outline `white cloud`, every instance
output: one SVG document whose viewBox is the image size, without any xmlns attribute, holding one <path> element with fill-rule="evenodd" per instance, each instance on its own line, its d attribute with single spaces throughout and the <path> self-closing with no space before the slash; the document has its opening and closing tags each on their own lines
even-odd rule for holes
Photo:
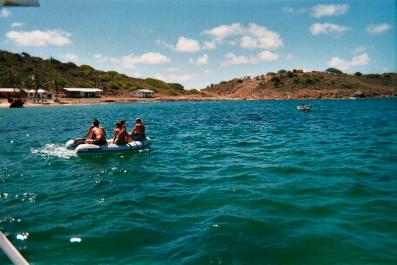
<svg viewBox="0 0 397 265">
<path fill-rule="evenodd" d="M 108 62 L 114 63 L 118 63 L 120 60 L 118 58 L 114 57 L 105 56 L 101 54 L 95 54 L 94 57 L 97 62 L 102 63 L 110 63 Z"/>
<path fill-rule="evenodd" d="M 362 54 L 355 56 L 350 60 L 345 60 L 338 57 L 332 57 L 328 62 L 327 60 L 327 64 L 329 67 L 333 67 L 342 70 L 347 70 L 354 66 L 364 66 L 368 64 L 370 60 L 370 59 L 367 53 L 362 53 Z"/>
<path fill-rule="evenodd" d="M 149 65 L 161 64 L 170 62 L 170 59 L 166 56 L 161 54 L 161 53 L 152 52 L 148 52 L 141 55 L 136 55 L 132 54 L 120 57 L 117 57 L 105 56 L 101 54 L 95 54 L 94 57 L 97 62 L 102 63 L 107 63 L 120 64 L 121 67 L 128 69 L 135 69 L 136 64 L 151 64 Z"/>
<path fill-rule="evenodd" d="M 195 79 L 197 76 L 197 74 L 187 74 L 179 75 L 171 74 L 168 79 L 170 83 L 171 82 L 183 82 Z"/>
<path fill-rule="evenodd" d="M 313 23 L 309 29 L 312 35 L 329 34 L 341 34 L 348 30 L 350 30 L 350 28 L 348 27 L 335 24 L 327 23 L 315 23 L 314 25 Z"/>
<path fill-rule="evenodd" d="M 10 16 L 11 16 L 11 12 L 7 9 L 3 8 L 5 9 L 1 9 L 0 16 L 0 18 L 6 18 Z"/>
<path fill-rule="evenodd" d="M 175 50 L 175 47 L 172 45 L 163 40 L 159 39 L 157 39 L 156 42 L 157 45 L 161 47 L 173 50 Z"/>
<path fill-rule="evenodd" d="M 204 50 L 209 50 L 214 49 L 216 48 L 216 44 L 215 41 L 205 41 L 202 48 Z"/>
<path fill-rule="evenodd" d="M 204 32 L 202 33 L 213 37 L 212 43 L 213 45 L 226 43 L 232 46 L 236 46 L 239 42 L 241 48 L 248 49 L 276 49 L 282 47 L 283 43 L 280 36 L 277 32 L 272 31 L 263 26 L 258 25 L 254 23 L 249 23 L 247 26 L 243 26 L 239 23 L 234 23 L 229 25 L 221 25 L 211 29 L 202 31 Z M 229 38 L 229 41 L 224 42 L 226 38 Z"/>
<path fill-rule="evenodd" d="M 135 55 L 133 54 L 121 57 L 121 63 L 124 68 L 131 69 L 135 68 L 136 63 L 137 64 L 150 64 L 152 65 L 157 64 L 161 64 L 170 62 L 170 59 L 166 56 L 159 53 L 148 52 L 141 55 Z"/>
<path fill-rule="evenodd" d="M 225 62 L 221 65 L 225 66 L 234 65 L 246 64 L 253 63 L 253 61 L 252 61 L 246 56 L 241 55 L 241 56 L 236 55 L 233 53 L 227 53 L 225 56 Z"/>
<path fill-rule="evenodd" d="M 318 18 L 326 16 L 337 16 L 345 14 L 348 10 L 349 9 L 349 5 L 345 4 L 320 4 L 313 7 L 312 8 L 312 16 Z"/>
<path fill-rule="evenodd" d="M 356 54 L 357 53 L 362 53 L 366 51 L 367 49 L 367 47 L 363 45 L 362 46 L 358 46 L 351 49 L 351 52 Z"/>
<path fill-rule="evenodd" d="M 251 56 L 237 55 L 233 53 L 227 53 L 225 56 L 225 60 L 222 64 L 222 66 L 238 65 L 245 64 L 256 64 L 262 61 L 275 61 L 279 60 L 279 55 L 275 53 L 271 52 L 267 50 L 263 50 L 254 56 Z"/>
<path fill-rule="evenodd" d="M 162 75 L 164 74 L 158 73 L 154 75 L 153 74 L 153 78 L 161 80 L 167 82 L 167 81 L 166 78 L 167 80 L 166 76 Z"/>
<path fill-rule="evenodd" d="M 241 47 L 247 49 L 254 49 L 258 47 L 258 44 L 257 39 L 250 36 L 244 36 L 241 38 L 240 45 Z"/>
<path fill-rule="evenodd" d="M 78 60 L 78 56 L 74 54 L 70 53 L 68 53 L 63 56 L 64 61 L 69 62 L 77 62 Z"/>
<path fill-rule="evenodd" d="M 141 73 L 139 72 L 133 72 L 131 75 L 131 77 L 140 78 L 142 79 L 143 78 Z"/>
<path fill-rule="evenodd" d="M 266 27 L 258 25 L 254 23 L 250 23 L 246 29 L 247 34 L 243 36 L 239 45 L 243 48 L 252 49 L 258 48 L 263 49 L 275 49 L 283 46 L 283 43 L 278 33 L 268 30 Z"/>
<path fill-rule="evenodd" d="M 240 23 L 232 23 L 234 24 L 226 25 L 221 25 L 208 30 L 205 30 L 201 33 L 212 36 L 217 42 L 221 42 L 226 38 L 230 36 L 238 35 L 242 35 L 243 29 Z"/>
<path fill-rule="evenodd" d="M 169 72 L 178 72 L 179 70 L 179 68 L 177 67 L 171 67 L 166 70 Z"/>
<path fill-rule="evenodd" d="M 259 53 L 258 54 L 258 59 L 262 61 L 275 61 L 279 59 L 279 56 L 276 54 L 266 50 L 263 51 Z"/>
<path fill-rule="evenodd" d="M 13 22 L 11 25 L 11 27 L 15 28 L 18 27 L 22 27 L 23 25 L 23 23 L 21 22 Z"/>
<path fill-rule="evenodd" d="M 33 31 L 11 31 L 6 34 L 6 37 L 17 45 L 20 46 L 43 47 L 51 45 L 54 46 L 64 46 L 70 44 L 71 42 L 70 38 L 71 34 L 67 32 L 60 30 L 50 30 L 44 31 L 37 30 Z"/>
<path fill-rule="evenodd" d="M 201 65 L 208 64 L 208 56 L 209 55 L 205 54 L 201 56 L 196 59 L 190 58 L 189 61 L 191 64 Z"/>
<path fill-rule="evenodd" d="M 290 14 L 302 14 L 307 12 L 307 9 L 305 8 L 297 8 L 287 7 L 283 7 L 282 11 L 285 13 Z"/>
<path fill-rule="evenodd" d="M 369 34 L 374 35 L 383 33 L 391 29 L 391 25 L 389 24 L 384 23 L 382 24 L 372 24 L 368 25 L 366 29 Z"/>
<path fill-rule="evenodd" d="M 199 44 L 196 40 L 183 37 L 179 37 L 175 49 L 180 52 L 195 52 L 200 50 L 200 48 Z"/>
<path fill-rule="evenodd" d="M 175 75 L 177 74 L 164 75 L 160 73 L 158 73 L 154 75 L 154 78 L 162 80 L 169 83 L 176 82 L 184 82 L 194 80 L 198 75 L 194 73 L 192 74 L 187 74 Z"/>
</svg>

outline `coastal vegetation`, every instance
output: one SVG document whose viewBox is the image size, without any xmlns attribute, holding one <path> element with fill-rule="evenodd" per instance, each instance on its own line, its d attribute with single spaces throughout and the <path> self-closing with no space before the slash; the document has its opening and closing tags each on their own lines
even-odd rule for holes
<svg viewBox="0 0 397 265">
<path fill-rule="evenodd" d="M 236 78 L 207 86 L 202 92 L 209 95 L 236 98 L 252 98 L 256 99 L 265 98 L 325 98 L 374 97 L 397 96 L 397 73 L 369 74 L 363 74 L 359 72 L 352 74 L 343 73 L 341 70 L 334 68 L 329 68 L 324 71 L 317 71 L 305 72 L 301 70 L 290 71 L 282 69 L 276 72 L 270 72 L 260 75 L 252 77 L 248 76 L 241 78 Z"/>
<path fill-rule="evenodd" d="M 57 93 L 64 87 L 80 87 L 84 88 L 95 87 L 102 89 L 104 95 L 115 96 L 123 96 L 129 94 L 129 92 L 139 89 L 150 89 L 162 95 L 178 95 L 188 93 L 181 84 L 175 83 L 167 83 L 158 79 L 150 78 L 145 79 L 130 77 L 124 74 L 113 71 L 103 71 L 95 69 L 88 65 L 82 65 L 78 66 L 72 62 L 64 63 L 53 58 L 43 59 L 39 57 L 35 57 L 25 52 L 19 54 L 6 51 L 0 51 L 0 87 L 14 87 L 31 88 L 42 87 L 49 91 Z"/>
<path fill-rule="evenodd" d="M 88 65 L 77 65 L 71 62 L 63 63 L 53 58 L 45 59 L 32 56 L 25 52 L 18 54 L 0 50 L 0 87 L 17 87 L 31 89 L 41 87 L 51 92 L 58 93 L 65 87 L 80 87 L 84 88 L 95 87 L 102 89 L 105 96 L 124 97 L 128 95 L 133 91 L 139 89 L 149 89 L 155 92 L 157 97 L 184 97 L 184 99 L 192 98 L 232 98 L 264 99 L 281 98 L 289 99 L 296 98 L 325 98 L 374 97 L 388 97 L 397 95 L 397 73 L 378 73 L 364 74 L 360 72 L 349 74 L 335 68 L 329 68 L 323 71 L 315 71 L 305 72 L 301 70 L 291 70 L 281 69 L 277 71 L 264 73 L 256 76 L 247 76 L 230 80 L 222 81 L 216 84 L 212 84 L 201 90 L 194 89 L 186 91 L 180 83 L 169 83 L 153 78 L 137 78 L 113 71 L 104 71 L 95 69 Z"/>
</svg>

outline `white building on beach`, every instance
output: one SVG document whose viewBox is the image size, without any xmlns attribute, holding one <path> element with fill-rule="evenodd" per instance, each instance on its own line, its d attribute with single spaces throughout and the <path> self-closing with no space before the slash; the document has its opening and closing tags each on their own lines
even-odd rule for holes
<svg viewBox="0 0 397 265">
<path fill-rule="evenodd" d="M 16 88 L 0 88 L 0 98 L 6 98 L 10 96 L 14 96 L 21 93 L 23 93 L 25 92 L 20 89 Z"/>
<path fill-rule="evenodd" d="M 136 90 L 132 92 L 131 91 L 131 95 L 135 97 L 146 98 L 153 98 L 154 96 L 154 91 L 146 89 L 138 89 L 140 90 Z"/>
<path fill-rule="evenodd" d="M 50 99 L 52 98 L 52 94 L 45 90 L 40 88 L 40 89 L 37 90 L 37 99 Z M 31 90 L 24 89 L 27 95 L 27 97 L 32 99 L 35 98 L 36 92 L 36 90 L 34 89 L 29 89 Z"/>
<path fill-rule="evenodd" d="M 66 93 L 67 97 L 72 98 L 95 98 L 100 97 L 100 93 L 102 93 L 102 90 L 97 88 L 64 88 L 64 89 Z"/>
</svg>

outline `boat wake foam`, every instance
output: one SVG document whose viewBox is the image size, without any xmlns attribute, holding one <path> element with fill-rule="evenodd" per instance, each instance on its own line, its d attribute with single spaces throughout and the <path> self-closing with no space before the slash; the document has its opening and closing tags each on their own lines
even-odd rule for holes
<svg viewBox="0 0 397 265">
<path fill-rule="evenodd" d="M 54 144 L 46 144 L 46 145 L 40 148 L 34 149 L 33 147 L 31 150 L 32 154 L 37 154 L 37 155 L 49 157 L 50 156 L 68 159 L 77 155 L 74 151 L 75 150 L 70 150 L 66 149 L 64 145 Z"/>
</svg>

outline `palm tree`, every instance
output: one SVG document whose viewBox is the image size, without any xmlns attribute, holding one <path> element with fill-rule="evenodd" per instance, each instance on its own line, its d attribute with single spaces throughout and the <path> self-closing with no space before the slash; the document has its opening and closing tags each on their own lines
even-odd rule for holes
<svg viewBox="0 0 397 265">
<path fill-rule="evenodd" d="M 33 77 L 31 77 L 34 82 L 35 93 L 34 98 L 34 102 L 36 102 L 36 100 L 38 97 L 38 91 L 41 87 L 42 89 L 42 85 L 40 81 L 38 73 L 36 73 L 31 76 Z"/>
</svg>

